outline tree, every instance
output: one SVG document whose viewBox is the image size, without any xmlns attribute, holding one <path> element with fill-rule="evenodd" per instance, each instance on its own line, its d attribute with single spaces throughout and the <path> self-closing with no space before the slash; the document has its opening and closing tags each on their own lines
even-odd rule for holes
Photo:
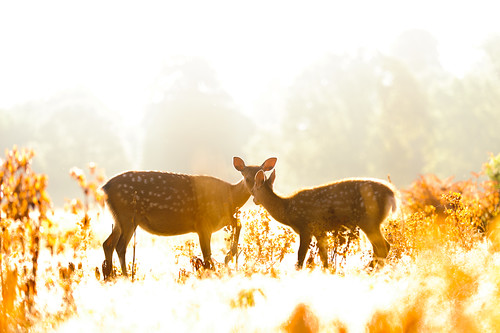
<svg viewBox="0 0 500 333">
<path fill-rule="evenodd" d="M 254 142 L 255 147 L 271 146 L 279 156 L 281 161 L 280 173 L 285 175 L 287 182 L 282 188 L 289 190 L 298 186 L 313 185 L 348 176 L 367 176 L 373 167 L 367 157 L 373 122 L 375 121 L 375 109 L 372 104 L 376 97 L 376 65 L 379 56 L 361 50 L 355 55 L 327 55 L 306 69 L 294 82 L 289 91 L 279 129 L 274 129 L 274 133 L 263 133 L 260 139 Z"/>
<path fill-rule="evenodd" d="M 444 177 L 455 175 L 461 178 L 468 178 L 471 171 L 480 169 L 488 154 L 497 152 L 500 135 L 498 128 L 500 121 L 500 85 L 499 74 L 500 54 L 500 38 L 491 37 L 484 45 L 484 57 L 468 72 L 461 78 L 449 76 L 444 80 L 442 75 L 438 84 L 434 78 L 434 83 L 425 85 L 429 97 L 432 120 L 435 129 L 434 134 L 433 145 L 427 154 L 431 155 L 427 169 Z"/>
<path fill-rule="evenodd" d="M 93 161 L 112 174 L 122 170 L 128 163 L 125 156 L 123 146 L 118 136 L 120 125 L 116 119 L 111 118 L 105 105 L 93 96 L 81 90 L 63 92 L 45 101 L 30 102 L 10 110 L 12 117 L 10 130 L 13 135 L 6 142 L 12 142 L 20 146 L 26 146 L 34 149 L 37 157 L 33 167 L 39 172 L 47 174 L 49 178 L 48 190 L 55 204 L 62 205 L 65 198 L 70 198 L 79 195 L 78 189 L 70 178 L 69 173 L 70 168 L 76 166 L 82 167 Z"/>
<path fill-rule="evenodd" d="M 377 134 L 374 140 L 376 147 L 372 150 L 371 159 L 378 162 L 377 170 L 383 170 L 391 176 L 392 180 L 401 185 L 409 185 L 414 178 L 423 171 L 427 164 L 428 153 L 434 134 L 426 92 L 421 87 L 419 82 L 406 67 L 402 62 L 390 57 L 384 57 L 379 70 L 380 76 L 378 83 L 378 99 L 379 115 L 377 121 Z"/>
<path fill-rule="evenodd" d="M 143 160 L 143 166 L 147 169 L 156 169 L 179 172 L 209 174 L 225 178 L 229 177 L 236 178 L 231 161 L 232 156 L 241 154 L 253 131 L 253 123 L 237 111 L 233 102 L 229 96 L 221 87 L 217 80 L 214 72 L 207 62 L 199 58 L 190 58 L 182 57 L 177 58 L 162 71 L 155 84 L 154 102 L 147 108 L 144 122 L 145 126 L 145 138 Z"/>
<path fill-rule="evenodd" d="M 395 58 L 377 53 L 360 50 L 356 55 L 328 55 L 308 68 L 299 76 L 291 87 L 279 129 L 274 129 L 274 134 L 266 133 L 253 144 L 257 147 L 263 147 L 265 142 L 272 145 L 281 157 L 281 168 L 287 179 L 287 190 L 301 186 L 315 185 L 345 177 L 362 176 L 385 178 L 389 175 L 400 186 L 407 186 L 426 165 L 426 151 L 430 144 L 433 133 L 426 93 L 404 63 Z"/>
</svg>

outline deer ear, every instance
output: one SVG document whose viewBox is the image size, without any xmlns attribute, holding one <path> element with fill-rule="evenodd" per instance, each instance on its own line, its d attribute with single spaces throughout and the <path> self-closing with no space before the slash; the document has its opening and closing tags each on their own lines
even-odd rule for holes
<svg viewBox="0 0 500 333">
<path fill-rule="evenodd" d="M 276 171 L 274 170 L 273 170 L 268 180 L 272 186 L 275 180 L 276 175 Z"/>
<path fill-rule="evenodd" d="M 261 165 L 261 169 L 264 171 L 269 171 L 273 169 L 277 161 L 277 158 L 273 157 L 268 159 Z"/>
<path fill-rule="evenodd" d="M 255 176 L 255 182 L 254 186 L 258 188 L 260 188 L 263 184 L 265 180 L 265 176 L 263 171 L 261 170 L 259 170 Z"/>
<path fill-rule="evenodd" d="M 239 157 L 233 157 L 233 164 L 236 170 L 241 171 L 245 168 L 245 164 L 243 160 Z"/>
</svg>

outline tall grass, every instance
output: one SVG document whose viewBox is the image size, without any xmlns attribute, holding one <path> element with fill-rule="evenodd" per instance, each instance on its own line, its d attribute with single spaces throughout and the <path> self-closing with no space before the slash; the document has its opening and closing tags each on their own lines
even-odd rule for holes
<svg viewBox="0 0 500 333">
<path fill-rule="evenodd" d="M 297 238 L 293 231 L 277 223 L 262 209 L 250 208 L 240 212 L 237 219 L 243 225 L 238 257 L 224 266 L 224 259 L 228 249 L 229 230 L 213 234 L 212 248 L 216 271 L 205 270 L 198 264 L 201 254 L 196 235 L 157 237 L 140 230 L 137 234 L 136 278 L 134 282 L 121 277 L 119 268 L 115 268 L 117 277 L 107 282 L 102 281 L 99 267 L 103 259 L 102 242 L 111 231 L 112 217 L 99 208 L 99 178 L 89 182 L 80 172 L 71 173 L 82 187 L 86 204 L 68 205 L 68 212 L 50 213 L 50 203 L 45 189 L 46 179 L 33 173 L 29 166 L 33 155 L 30 151 L 14 150 L 7 154 L 1 170 L 1 202 L 2 243 L 1 252 L 2 280 L 1 331 L 10 332 L 24 331 L 99 332 L 109 331 L 244 332 L 495 332 L 500 325 L 500 229 L 498 184 L 494 180 L 480 181 L 476 176 L 462 183 L 427 175 L 420 178 L 408 189 L 402 192 L 403 205 L 401 215 L 385 222 L 385 234 L 391 244 L 391 252 L 386 264 L 372 271 L 368 266 L 371 250 L 362 233 L 356 230 L 341 229 L 330 236 L 331 270 L 322 270 L 314 246 L 310 249 L 307 269 L 295 271 Z M 131 250 L 126 257 L 131 263 Z M 14 217 L 14 211 L 23 213 Z"/>
</svg>

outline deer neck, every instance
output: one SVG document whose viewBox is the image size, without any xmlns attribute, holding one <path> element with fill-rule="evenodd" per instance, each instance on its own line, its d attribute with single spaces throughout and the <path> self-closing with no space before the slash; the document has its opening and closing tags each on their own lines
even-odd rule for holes
<svg viewBox="0 0 500 333">
<path fill-rule="evenodd" d="M 241 181 L 236 184 L 231 185 L 231 192 L 233 200 L 234 203 L 236 207 L 241 208 L 246 202 L 249 198 L 250 197 L 250 193 L 246 187 L 244 179 L 241 180 Z"/>
<path fill-rule="evenodd" d="M 288 221 L 285 214 L 286 206 L 286 199 L 281 197 L 274 192 L 270 187 L 264 185 L 262 189 L 259 192 L 257 201 L 268 211 L 273 218 L 281 223 L 288 225 Z"/>
</svg>

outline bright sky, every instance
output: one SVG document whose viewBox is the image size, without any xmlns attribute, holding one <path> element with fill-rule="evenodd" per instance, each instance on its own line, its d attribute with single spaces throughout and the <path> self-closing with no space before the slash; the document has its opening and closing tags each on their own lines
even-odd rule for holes
<svg viewBox="0 0 500 333">
<path fill-rule="evenodd" d="M 424 0 L 414 1 L 387 0 L 377 1 L 258 1 L 244 2 L 227 0 L 205 1 L 14 1 L 0 0 L 0 109 L 30 100 L 49 97 L 63 89 L 82 87 L 94 93 L 113 110 L 128 113 L 137 112 L 149 101 L 152 81 L 168 57 L 174 55 L 192 55 L 204 57 L 211 63 L 224 87 L 234 98 L 244 112 L 251 113 L 252 104 L 271 85 L 285 86 L 305 67 L 326 52 L 350 52 L 362 46 L 384 51 L 403 30 L 414 28 L 426 29 L 439 40 L 443 66 L 459 75 L 478 59 L 477 47 L 489 33 L 500 32 L 499 6 L 495 0 L 455 1 Z"/>
</svg>

